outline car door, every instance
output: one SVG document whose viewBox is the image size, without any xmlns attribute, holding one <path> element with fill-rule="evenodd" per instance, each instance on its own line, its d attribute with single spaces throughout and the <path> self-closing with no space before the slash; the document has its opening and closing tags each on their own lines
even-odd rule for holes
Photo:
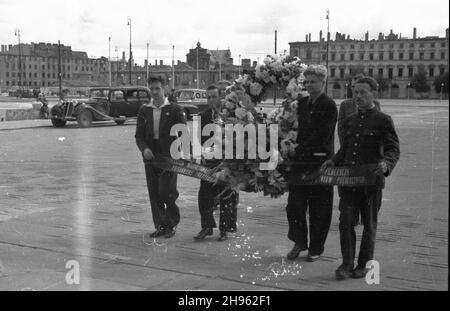
<svg viewBox="0 0 450 311">
<path fill-rule="evenodd" d="M 127 117 L 132 117 L 137 115 L 137 111 L 140 107 L 140 103 L 138 95 L 138 90 L 127 90 L 125 97 L 125 102 L 126 102 L 124 114 Z"/>
<path fill-rule="evenodd" d="M 117 90 L 112 90 L 110 93 L 110 100 L 111 104 L 110 111 L 111 116 L 116 117 L 123 116 L 127 115 L 125 113 L 127 109 L 126 108 L 125 94 L 123 90 L 119 90 L 115 89 Z"/>
</svg>

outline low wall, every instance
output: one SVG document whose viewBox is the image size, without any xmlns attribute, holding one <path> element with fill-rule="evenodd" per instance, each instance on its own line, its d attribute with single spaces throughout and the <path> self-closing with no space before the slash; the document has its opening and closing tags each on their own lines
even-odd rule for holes
<svg viewBox="0 0 450 311">
<path fill-rule="evenodd" d="M 0 122 L 7 121 L 28 120 L 38 119 L 39 117 L 39 109 L 35 109 L 31 108 L 27 109 L 17 108 L 0 108 Z"/>
</svg>

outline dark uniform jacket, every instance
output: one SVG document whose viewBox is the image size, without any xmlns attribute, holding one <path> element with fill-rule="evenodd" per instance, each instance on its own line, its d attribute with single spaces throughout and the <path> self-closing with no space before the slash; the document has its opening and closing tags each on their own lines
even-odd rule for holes
<svg viewBox="0 0 450 311">
<path fill-rule="evenodd" d="M 340 104 L 338 116 L 338 135 L 340 144 L 342 145 L 343 141 L 343 121 L 351 115 L 357 112 L 357 105 L 353 99 L 346 99 Z M 375 107 L 378 111 L 382 111 L 381 110 L 380 104 L 378 100 L 374 100 Z"/>
<path fill-rule="evenodd" d="M 141 153 L 148 147 L 155 153 L 156 149 L 160 151 L 160 153 L 154 155 L 166 156 L 170 156 L 170 147 L 173 141 L 179 137 L 175 136 L 171 136 L 170 133 L 172 126 L 176 124 L 186 124 L 186 120 L 182 108 L 176 104 L 172 103 L 161 108 L 161 113 L 159 127 L 159 138 L 158 140 L 159 146 L 154 146 L 153 132 L 153 108 L 148 105 L 142 105 L 138 113 L 135 137 L 137 145 L 141 152 Z"/>
<path fill-rule="evenodd" d="M 400 153 L 399 144 L 399 140 L 391 117 L 379 111 L 375 108 L 365 112 L 359 111 L 345 119 L 343 123 L 343 143 L 339 150 L 332 159 L 335 164 L 339 166 L 355 166 L 367 164 L 375 164 L 385 160 L 388 170 L 385 174 L 377 177 L 375 189 L 383 189 L 385 184 L 385 177 L 389 176 L 394 168 L 399 158 Z"/>
<path fill-rule="evenodd" d="M 298 133 L 297 140 L 298 146 L 296 150 L 297 157 L 294 161 L 298 161 L 301 166 L 309 171 L 319 168 L 324 161 L 331 158 L 334 154 L 334 135 L 337 118 L 337 107 L 333 99 L 323 93 L 316 100 L 313 104 L 309 104 L 310 98 L 309 96 L 298 99 Z M 302 163 L 309 163 L 309 165 L 303 165 Z"/>
</svg>

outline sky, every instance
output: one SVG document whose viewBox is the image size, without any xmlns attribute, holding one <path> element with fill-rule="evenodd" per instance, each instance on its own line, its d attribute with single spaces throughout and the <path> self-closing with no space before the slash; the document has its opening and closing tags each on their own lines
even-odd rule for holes
<svg viewBox="0 0 450 311">
<path fill-rule="evenodd" d="M 345 33 L 356 39 L 363 39 L 365 31 L 369 31 L 370 38 L 377 38 L 379 31 L 387 34 L 392 30 L 403 37 L 412 37 L 413 28 L 417 27 L 418 37 L 433 36 L 444 37 L 449 23 L 449 0 L 330 0 L 312 1 L 290 0 L 220 0 L 69 0 L 0 0 L 0 44 L 17 44 L 18 39 L 15 35 L 15 28 L 20 30 L 22 43 L 41 42 L 56 43 L 60 39 L 62 44 L 71 46 L 73 50 L 87 52 L 90 57 L 109 56 L 109 37 L 111 37 L 111 58 L 121 57 L 123 51 L 128 55 L 130 28 L 127 24 L 127 18 L 131 17 L 131 34 L 134 59 L 139 65 L 143 64 L 147 54 L 147 43 L 149 43 L 149 57 L 151 64 L 162 59 L 166 65 L 171 63 L 173 50 L 175 60 L 186 61 L 186 54 L 200 41 L 203 48 L 211 49 L 230 49 L 236 65 L 239 57 L 262 61 L 265 55 L 274 53 L 274 31 L 278 33 L 277 48 L 279 54 L 289 50 L 289 42 L 304 41 L 306 34 L 311 33 L 312 41 L 318 41 L 320 29 L 325 33 L 327 28 L 326 9 L 330 9 L 330 31 L 333 39 L 336 32 Z"/>
</svg>

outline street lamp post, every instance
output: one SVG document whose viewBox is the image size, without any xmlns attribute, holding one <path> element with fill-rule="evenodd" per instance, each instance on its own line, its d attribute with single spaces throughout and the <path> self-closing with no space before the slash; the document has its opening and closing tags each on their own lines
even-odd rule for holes
<svg viewBox="0 0 450 311">
<path fill-rule="evenodd" d="M 22 75 L 23 77 L 22 70 L 22 61 L 21 44 L 21 39 L 20 30 L 18 29 L 15 30 L 15 34 L 18 38 L 19 52 L 19 89 L 20 97 L 22 97 Z"/>
<path fill-rule="evenodd" d="M 147 59 L 146 66 L 146 86 L 148 87 L 149 70 L 149 43 L 147 43 L 147 57 L 146 61 Z"/>
<path fill-rule="evenodd" d="M 113 86 L 112 85 L 111 72 L 111 37 L 108 38 L 109 44 L 109 54 L 108 61 L 109 77 L 109 87 Z"/>
<path fill-rule="evenodd" d="M 411 84 L 409 82 L 407 85 L 407 98 L 409 101 L 410 97 L 410 88 Z"/>
<path fill-rule="evenodd" d="M 326 68 L 328 72 L 329 58 L 329 43 L 330 37 L 329 28 L 330 14 L 329 9 L 326 10 L 327 28 L 327 40 L 326 57 Z M 327 76 L 325 87 L 325 92 L 327 95 L 328 87 L 328 78 Z"/>
<path fill-rule="evenodd" d="M 199 54 L 198 56 L 199 51 L 197 50 L 199 50 L 199 46 L 197 46 L 196 53 L 196 68 L 197 80 L 196 78 L 197 82 L 197 89 L 199 89 Z"/>
<path fill-rule="evenodd" d="M 240 76 L 241 72 L 241 54 L 239 54 L 239 58 L 238 69 L 238 76 Z"/>
<path fill-rule="evenodd" d="M 443 96 L 444 83 L 441 83 L 440 95 L 440 99 L 442 102 Z"/>
<path fill-rule="evenodd" d="M 174 50 L 175 46 L 173 44 L 172 49 L 172 89 L 175 89 L 175 72 L 174 65 L 175 67 L 174 56 Z"/>
<path fill-rule="evenodd" d="M 130 29 L 129 40 L 129 82 L 131 86 L 132 84 L 132 51 L 131 34 L 131 17 L 128 17 L 128 21 L 127 25 L 128 25 Z"/>
</svg>

